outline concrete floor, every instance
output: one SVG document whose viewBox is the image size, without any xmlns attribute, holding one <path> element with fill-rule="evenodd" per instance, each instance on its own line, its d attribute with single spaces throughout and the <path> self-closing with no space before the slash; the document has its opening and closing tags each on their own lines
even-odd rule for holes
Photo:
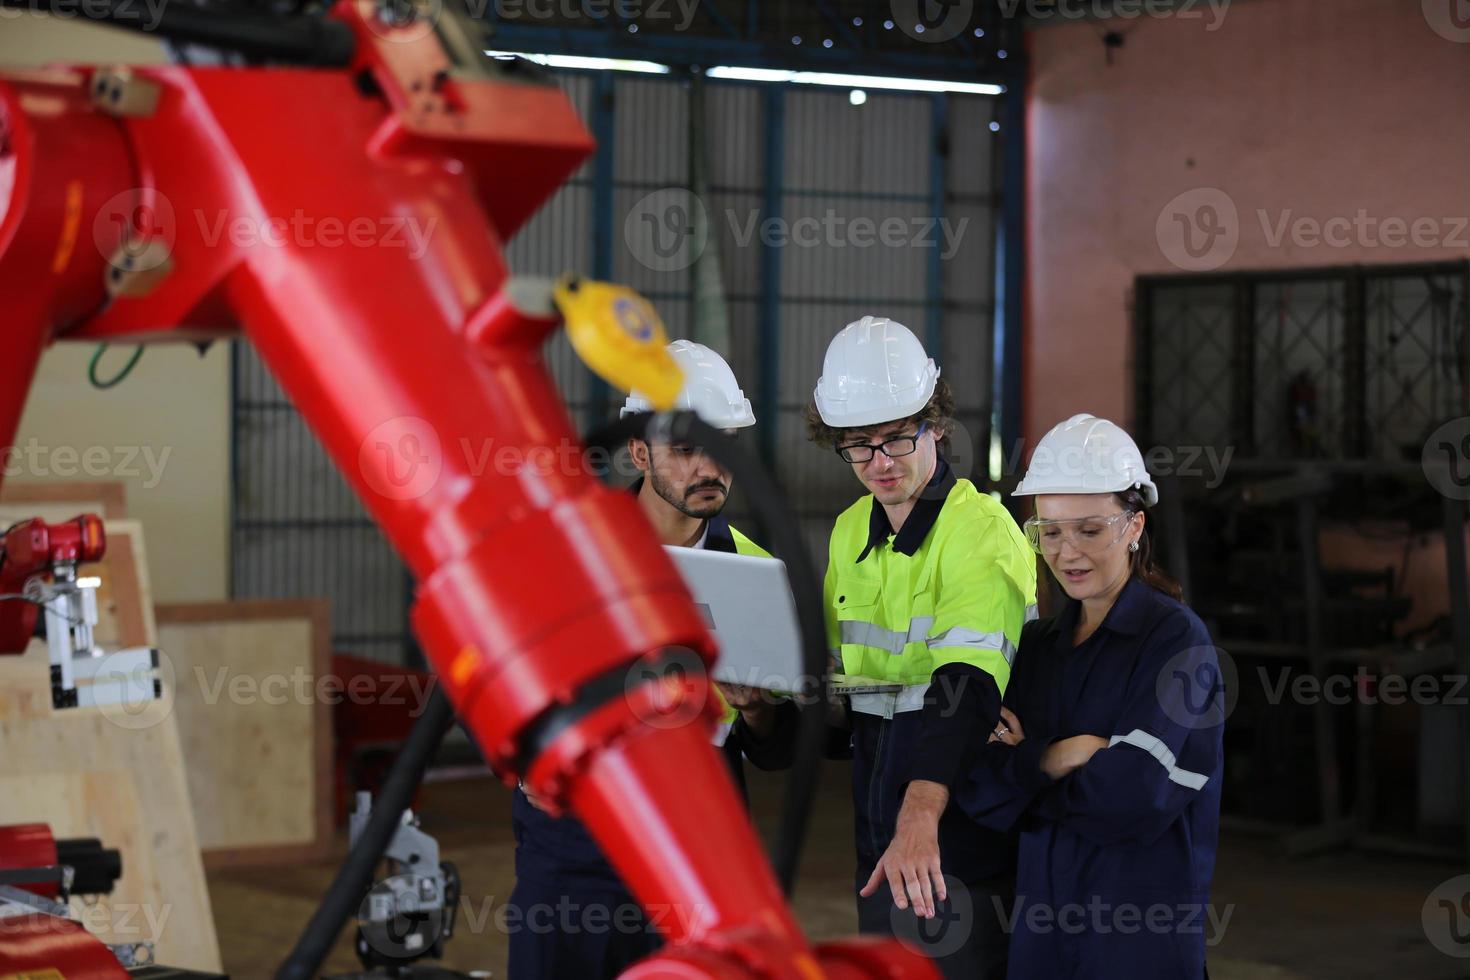
<svg viewBox="0 0 1470 980">
<path fill-rule="evenodd" d="M 1453 959 L 1437 951 L 1426 939 L 1420 910 L 1434 887 L 1464 870 L 1450 864 L 1382 858 L 1343 851 L 1303 861 L 1282 859 L 1268 840 L 1232 836 L 1222 842 L 1212 903 L 1227 925 L 1209 957 L 1212 980 L 1346 980 L 1350 978 L 1470 979 L 1470 959 Z M 514 880 L 508 791 L 489 779 L 430 784 L 423 793 L 422 827 L 439 839 L 444 857 L 457 865 L 464 881 L 463 910 L 443 966 L 491 971 L 495 977 L 505 977 L 506 936 L 497 929 L 495 913 L 509 896 Z M 226 969 L 235 980 L 266 978 L 290 948 L 334 869 L 325 865 L 214 872 L 208 879 Z M 796 911 L 808 933 L 820 939 L 852 933 L 856 925 L 851 893 L 852 836 L 845 765 L 830 764 L 825 771 L 796 899 Z M 778 810 L 782 784 L 779 775 L 754 773 L 751 783 L 753 807 L 763 831 L 768 831 Z M 348 927 L 327 966 L 328 972 L 356 969 Z"/>
</svg>

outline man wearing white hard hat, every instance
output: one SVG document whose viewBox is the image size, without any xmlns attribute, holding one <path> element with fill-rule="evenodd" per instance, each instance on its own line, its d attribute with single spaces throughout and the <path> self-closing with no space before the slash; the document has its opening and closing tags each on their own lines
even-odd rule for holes
<svg viewBox="0 0 1470 980">
<path fill-rule="evenodd" d="M 1035 516 L 1026 521 L 1027 538 L 1069 597 L 1058 616 L 1026 624 L 999 723 L 971 776 L 956 789 L 955 800 L 974 820 L 997 830 L 1020 829 L 1017 893 L 1036 905 L 1041 896 L 1060 922 L 1060 909 L 1107 910 L 1076 916 L 1082 928 L 1046 928 L 1018 906 L 1010 956 L 1010 977 L 1025 980 L 1077 977 L 1101 980 L 1200 980 L 1205 977 L 1205 943 L 1219 820 L 1225 692 L 1218 656 L 1204 625 L 1180 599 L 1180 588 L 1153 564 L 1146 513 L 1159 497 L 1135 442 L 1114 423 L 1089 415 L 1077 415 L 1056 426 L 1042 439 L 1015 494 L 1035 498 Z M 1120 928 L 1119 911 L 1148 910 L 1147 928 Z"/>
<path fill-rule="evenodd" d="M 1013 895 L 1014 840 L 977 826 L 949 800 L 955 784 L 968 773 L 996 722 L 1022 625 L 1035 615 L 1035 557 L 1006 509 L 953 472 L 943 450 L 952 425 L 953 397 L 934 362 L 910 330 L 890 319 L 867 316 L 843 329 L 830 343 L 807 417 L 812 440 L 834 450 L 868 492 L 837 518 L 831 537 L 825 592 L 830 642 L 842 676 L 852 733 L 859 925 L 863 932 L 895 934 L 924 949 L 947 977 L 1003 978 L 1008 944 L 1001 914 Z"/>
<path fill-rule="evenodd" d="M 551 817 L 523 788 L 516 791 L 513 807 L 517 881 L 509 905 L 519 910 L 517 926 L 510 933 L 509 975 L 512 980 L 595 980 L 614 977 L 659 947 L 659 936 L 584 826 L 573 817 Z M 664 544 L 770 557 L 766 553 L 721 516 L 731 488 L 731 475 L 695 445 L 652 443 L 636 438 L 627 446 L 633 462 L 643 475 L 630 489 Z M 731 434 L 756 423 L 750 404 L 725 360 L 705 345 L 679 339 L 667 347 L 686 377 L 675 408 L 696 413 L 705 423 Z M 744 790 L 743 756 L 762 766 L 764 755 L 756 739 L 790 740 L 786 732 L 795 721 L 792 705 L 771 705 L 746 688 L 719 685 L 728 710 L 714 740 L 723 750 L 737 784 Z M 646 398 L 633 392 L 623 406 L 622 416 L 652 410 Z"/>
</svg>

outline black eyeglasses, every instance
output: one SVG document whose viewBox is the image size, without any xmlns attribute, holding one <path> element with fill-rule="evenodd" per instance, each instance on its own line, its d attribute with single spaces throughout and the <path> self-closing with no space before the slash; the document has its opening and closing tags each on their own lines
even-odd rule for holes
<svg viewBox="0 0 1470 980">
<path fill-rule="evenodd" d="M 927 423 L 922 423 L 914 434 L 894 437 L 877 444 L 858 443 L 837 447 L 837 453 L 845 462 L 858 463 L 870 461 L 874 456 L 875 452 L 880 450 L 887 456 L 893 459 L 914 453 L 917 448 L 917 439 L 927 430 Z"/>
</svg>

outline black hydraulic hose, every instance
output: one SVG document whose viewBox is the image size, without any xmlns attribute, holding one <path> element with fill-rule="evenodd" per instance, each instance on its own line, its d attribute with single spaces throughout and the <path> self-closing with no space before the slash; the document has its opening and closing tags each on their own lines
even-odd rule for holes
<svg viewBox="0 0 1470 980">
<path fill-rule="evenodd" d="M 358 908 L 393 837 L 434 754 L 455 719 L 453 709 L 440 684 L 435 684 L 425 708 L 391 767 L 364 830 L 342 864 L 317 909 L 292 950 L 275 974 L 275 980 L 311 980 L 329 953 L 343 924 Z"/>
<path fill-rule="evenodd" d="M 765 534 L 763 544 L 786 564 L 799 621 L 804 673 L 800 686 L 797 740 L 787 793 L 771 864 L 786 895 L 792 894 L 815 795 L 819 770 L 827 738 L 827 642 L 821 590 L 817 573 L 798 524 L 781 491 L 764 467 L 734 440 L 689 412 L 629 415 L 588 435 L 586 445 L 612 455 L 631 438 L 700 445 L 740 486 Z"/>
<path fill-rule="evenodd" d="M 201 45 L 239 53 L 249 58 L 279 63 L 323 67 L 343 67 L 351 64 L 356 48 L 356 40 L 348 23 L 320 16 L 302 15 L 275 15 L 216 6 L 201 7 L 166 4 L 158 8 L 132 0 L 93 0 L 79 5 L 73 0 L 0 0 L 0 6 L 83 18 L 117 27 L 147 33 L 168 41 Z"/>
</svg>

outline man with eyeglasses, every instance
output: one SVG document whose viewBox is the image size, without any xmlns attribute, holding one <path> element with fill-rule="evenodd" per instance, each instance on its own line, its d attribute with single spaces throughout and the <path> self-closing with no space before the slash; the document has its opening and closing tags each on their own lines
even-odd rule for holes
<svg viewBox="0 0 1470 980">
<path fill-rule="evenodd" d="M 829 345 L 807 420 L 812 441 L 833 448 L 869 492 L 839 516 L 832 532 L 824 593 L 838 692 L 848 692 L 856 831 L 859 928 L 862 932 L 895 935 L 923 949 L 947 977 L 1000 978 L 1005 976 L 1007 941 L 1002 919 L 1014 892 L 1014 839 L 979 827 L 948 802 L 952 789 L 966 774 L 1000 718 L 1001 697 L 1024 623 L 1037 615 L 1035 555 L 1005 508 L 965 479 L 957 479 L 942 451 L 952 423 L 953 397 L 934 362 L 910 330 L 893 320 L 867 316 L 843 329 Z"/>
</svg>

